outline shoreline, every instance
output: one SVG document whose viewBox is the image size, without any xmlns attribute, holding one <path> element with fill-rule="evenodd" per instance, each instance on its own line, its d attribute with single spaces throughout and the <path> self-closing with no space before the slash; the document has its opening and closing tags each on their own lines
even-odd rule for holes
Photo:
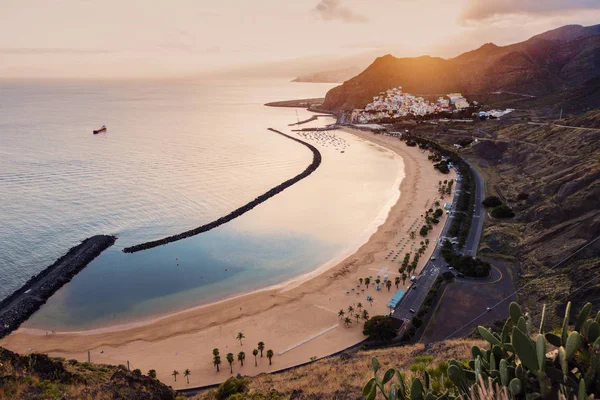
<svg viewBox="0 0 600 400">
<path fill-rule="evenodd" d="M 317 267 L 313 270 L 288 279 L 282 282 L 270 285 L 266 287 L 243 292 L 217 300 L 160 315 L 152 316 L 131 322 L 105 326 L 106 327 L 77 330 L 60 331 L 56 334 L 71 334 L 90 335 L 102 333 L 118 332 L 149 325 L 179 315 L 239 299 L 251 295 L 273 290 L 284 292 L 291 290 L 312 279 L 327 272 L 358 251 L 362 246 L 366 244 L 382 225 L 386 222 L 390 212 L 401 196 L 400 186 L 405 177 L 404 165 L 403 160 L 397 153 L 391 151 L 400 170 L 393 184 L 395 188 L 394 194 L 380 209 L 379 213 L 363 231 L 358 238 L 337 254 Z M 21 331 L 34 335 L 41 336 L 48 330 L 41 328 L 25 328 Z M 390 151 L 379 145 L 375 145 L 386 151 Z"/>
<path fill-rule="evenodd" d="M 437 181 L 442 175 L 433 169 L 425 154 L 414 148 L 409 148 L 399 141 L 362 132 L 346 130 L 363 140 L 398 154 L 403 160 L 405 176 L 400 185 L 400 195 L 387 214 L 385 220 L 351 256 L 312 277 L 306 276 L 287 290 L 265 289 L 167 316 L 148 324 L 114 332 L 74 333 L 59 333 L 55 335 L 37 335 L 22 328 L 0 342 L 10 350 L 25 351 L 29 348 L 57 356 L 86 360 L 88 350 L 93 352 L 92 362 L 118 364 L 131 360 L 134 368 L 156 369 L 162 382 L 172 382 L 169 375 L 173 368 L 191 368 L 193 375 L 190 386 L 199 386 L 224 381 L 230 374 L 215 372 L 207 355 L 214 346 L 224 351 L 230 347 L 251 353 L 251 343 L 261 340 L 276 352 L 301 344 L 300 347 L 275 357 L 271 367 L 263 361 L 256 368 L 252 365 L 234 368 L 234 373 L 254 375 L 303 363 L 311 356 L 323 357 L 353 345 L 363 340 L 361 324 L 353 324 L 348 329 L 340 325 L 336 310 L 363 298 L 350 295 L 349 287 L 356 287 L 358 277 L 388 273 L 394 276 L 393 270 L 398 265 L 383 257 L 387 252 L 398 248 L 397 240 L 408 241 L 406 228 L 411 229 L 422 214 L 425 205 L 435 197 Z M 371 286 L 366 292 L 375 299 L 374 304 L 366 307 L 371 315 L 388 313 L 386 305 L 393 292 L 377 291 Z M 242 346 L 235 342 L 235 332 L 244 331 L 247 339 Z M 431 245 L 422 258 L 420 269 L 433 250 Z M 335 328 L 324 334 L 318 335 L 335 323 Z M 176 382 L 174 386 L 184 388 L 186 383 Z M 431 238 L 440 233 L 437 226 Z"/>
</svg>

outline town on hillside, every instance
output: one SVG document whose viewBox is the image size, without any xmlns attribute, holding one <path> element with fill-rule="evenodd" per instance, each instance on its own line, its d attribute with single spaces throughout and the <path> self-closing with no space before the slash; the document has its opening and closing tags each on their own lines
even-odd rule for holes
<svg viewBox="0 0 600 400">
<path fill-rule="evenodd" d="M 354 109 L 351 114 L 351 123 L 363 123 L 380 122 L 407 117 L 423 117 L 432 115 L 465 114 L 469 115 L 469 111 L 471 111 L 470 116 L 477 117 L 482 119 L 491 118 L 498 118 L 513 111 L 512 109 L 483 111 L 479 110 L 481 104 L 475 101 L 469 103 L 465 97 L 460 93 L 450 93 L 445 96 L 440 96 L 433 102 L 412 94 L 404 92 L 401 86 L 400 87 L 392 88 L 385 91 L 374 97 L 372 102 L 366 105 L 365 109 Z"/>
</svg>

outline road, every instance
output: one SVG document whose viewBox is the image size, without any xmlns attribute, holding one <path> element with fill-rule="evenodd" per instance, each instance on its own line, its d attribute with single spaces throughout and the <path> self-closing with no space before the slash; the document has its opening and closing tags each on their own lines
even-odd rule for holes
<svg viewBox="0 0 600 400">
<path fill-rule="evenodd" d="M 427 294 L 431 289 L 437 277 L 442 273 L 450 271 L 445 261 L 441 255 L 442 244 L 452 223 L 454 217 L 453 214 L 449 214 L 440 234 L 440 240 L 437 241 L 436 246 L 430 258 L 419 275 L 416 283 L 410 286 L 404 298 L 392 313 L 393 318 L 405 320 L 410 320 L 415 314 L 409 310 L 414 310 L 416 314 L 422 306 Z M 473 172 L 475 180 L 475 202 L 473 218 L 471 229 L 461 253 L 467 255 L 474 257 L 477 255 L 478 248 L 483 230 L 483 226 L 485 215 L 485 211 L 482 204 L 484 197 L 484 188 L 483 179 L 480 173 L 475 169 L 471 163 L 467 162 Z M 457 180 L 454 194 L 452 202 L 452 210 L 456 210 L 459 195 L 462 189 L 462 182 Z M 493 275 L 486 280 L 491 280 L 497 278 Z"/>
<path fill-rule="evenodd" d="M 476 192 L 475 197 L 475 202 L 473 218 L 470 232 L 467 238 L 464 249 L 461 253 L 475 257 L 476 257 L 482 233 L 485 214 L 485 211 L 482 203 L 484 199 L 484 184 L 482 176 L 479 172 L 470 162 L 465 160 L 472 170 L 475 180 L 475 188 Z"/>
</svg>

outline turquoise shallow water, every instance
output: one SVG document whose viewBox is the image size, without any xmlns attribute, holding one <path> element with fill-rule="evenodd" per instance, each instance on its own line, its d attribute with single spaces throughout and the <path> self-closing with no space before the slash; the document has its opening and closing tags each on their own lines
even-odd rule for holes
<svg viewBox="0 0 600 400">
<path fill-rule="evenodd" d="M 364 239 L 364 233 L 395 193 L 398 165 L 392 156 L 341 132 L 313 140 L 325 159 L 317 172 L 234 221 L 199 236 L 135 254 L 122 254 L 123 247 L 197 227 L 220 217 L 303 170 L 313 155 L 303 146 L 266 130 L 269 126 L 290 133 L 289 123 L 309 117 L 308 111 L 263 107 L 265 101 L 322 96 L 332 85 L 291 83 L 283 81 L 208 82 L 184 82 L 54 83 L 0 83 L 0 285 L 0 297 L 4 297 L 84 238 L 98 233 L 118 235 L 117 245 L 102 254 L 51 298 L 25 325 L 45 329 L 86 329 L 134 321 L 179 310 L 275 284 L 313 270 Z M 108 133 L 94 136 L 90 130 L 106 123 Z M 327 117 L 310 124 L 317 127 L 333 121 Z"/>
</svg>

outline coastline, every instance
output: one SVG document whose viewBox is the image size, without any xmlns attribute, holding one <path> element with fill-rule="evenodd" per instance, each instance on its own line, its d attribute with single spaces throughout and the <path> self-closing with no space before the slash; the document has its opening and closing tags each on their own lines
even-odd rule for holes
<svg viewBox="0 0 600 400">
<path fill-rule="evenodd" d="M 247 296 L 274 290 L 284 292 L 291 290 L 312 279 L 327 272 L 357 252 L 363 245 L 367 244 L 370 239 L 387 220 L 392 208 L 398 201 L 401 195 L 400 186 L 405 177 L 403 159 L 397 154 L 392 152 L 400 170 L 393 185 L 395 189 L 394 194 L 381 208 L 378 214 L 364 230 L 359 237 L 340 252 L 313 270 L 269 286 L 244 292 L 207 303 L 171 312 L 142 319 L 128 323 L 111 325 L 105 327 L 70 331 L 60 331 L 59 334 L 66 334 L 89 335 L 124 331 L 134 328 L 143 327 L 179 315 L 219 305 L 229 301 L 238 300 Z M 47 330 L 39 328 L 21 328 L 21 332 L 37 336 L 45 335 Z M 385 151 L 389 151 L 380 145 L 375 145 Z"/>
<path fill-rule="evenodd" d="M 425 179 L 437 183 L 437 175 L 424 155 L 414 148 L 408 148 L 396 140 L 398 147 L 372 135 L 353 131 L 354 136 L 396 152 L 403 160 L 405 177 L 400 185 L 400 196 L 386 214 L 384 220 L 358 249 L 339 263 L 332 262 L 322 268 L 286 282 L 287 288 L 279 285 L 168 315 L 143 324 L 118 330 L 105 330 L 47 335 L 22 328 L 2 341 L 2 345 L 18 351 L 25 351 L 29 348 L 59 356 L 86 360 L 88 349 L 94 353 L 92 361 L 118 364 L 128 360 L 141 369 L 156 368 L 163 382 L 169 382 L 169 367 L 188 365 L 195 374 L 192 385 L 216 383 L 227 378 L 227 374 L 214 372 L 206 356 L 212 347 L 237 347 L 234 338 L 236 330 L 244 331 L 249 341 L 263 340 L 277 352 L 302 342 L 316 333 L 318 337 L 302 345 L 300 350 L 293 350 L 275 358 L 272 366 L 262 364 L 257 368 L 244 367 L 240 374 L 255 374 L 303 363 L 311 356 L 322 357 L 364 340 L 358 325 L 346 329 L 340 326 L 327 333 L 319 334 L 324 329 L 339 322 L 333 311 L 356 299 L 345 294 L 349 287 L 356 286 L 357 276 L 367 276 L 383 263 L 383 254 L 390 249 L 401 230 L 421 214 L 424 205 L 422 201 L 430 195 L 421 182 Z M 370 315 L 386 313 L 386 302 L 392 294 L 384 290 L 378 293 L 372 288 L 367 292 L 375 298 L 375 305 L 368 307 Z M 183 354 L 175 350 L 182 346 L 185 341 Z M 245 345 L 240 347 L 249 353 L 252 349 Z M 192 352 L 189 342 L 197 344 Z M 108 350 L 99 353 L 100 348 Z M 185 387 L 178 382 L 176 386 Z"/>
</svg>

